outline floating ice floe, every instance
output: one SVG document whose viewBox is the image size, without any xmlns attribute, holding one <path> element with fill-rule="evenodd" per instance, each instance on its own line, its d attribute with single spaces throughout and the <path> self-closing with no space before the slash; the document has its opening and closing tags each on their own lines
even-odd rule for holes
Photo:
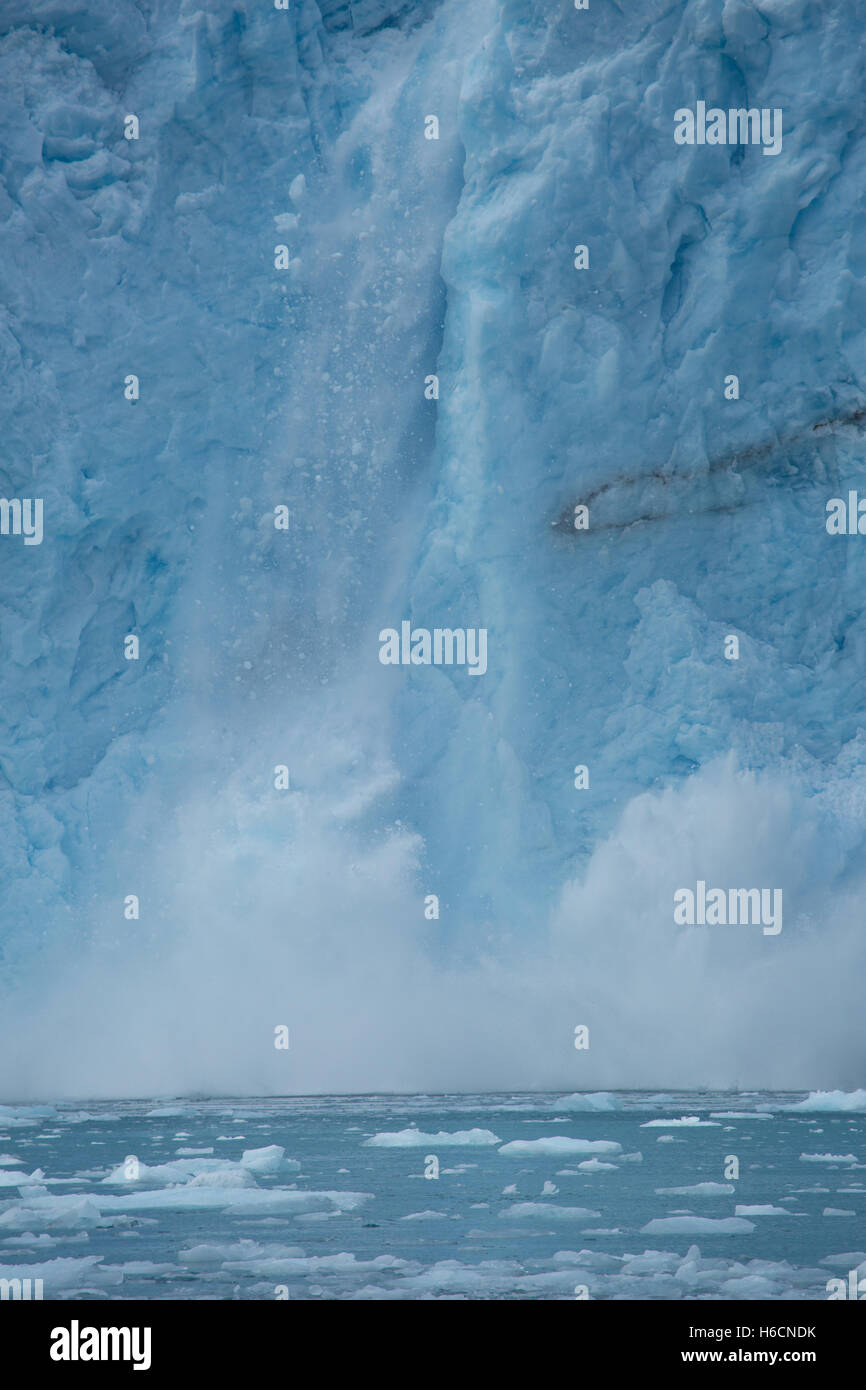
<svg viewBox="0 0 866 1390">
<path fill-rule="evenodd" d="M 866 1089 L 860 1089 L 852 1092 L 836 1091 L 813 1091 L 802 1101 L 783 1108 L 789 1113 L 866 1113 Z"/>
<path fill-rule="evenodd" d="M 237 1188 L 189 1183 L 183 1186 L 131 1192 L 120 1196 L 98 1196 L 98 1207 L 101 1214 L 108 1212 L 135 1212 L 164 1209 L 223 1209 L 234 1215 L 255 1216 L 291 1216 L 311 1214 L 337 1214 L 352 1211 L 374 1196 L 370 1193 L 330 1191 L 305 1191 L 278 1189 Z"/>
<path fill-rule="evenodd" d="M 718 1196 L 734 1194 L 735 1188 L 732 1184 L 706 1181 L 694 1185 L 662 1188 L 655 1188 L 656 1195 Z"/>
<path fill-rule="evenodd" d="M 720 1127 L 716 1121 L 708 1120 L 703 1120 L 698 1116 L 682 1116 L 684 1117 L 667 1119 L 659 1118 L 642 1123 L 641 1127 L 650 1128 L 676 1128 L 685 1127 L 689 1128 L 704 1127 Z"/>
<path fill-rule="evenodd" d="M 760 1275 L 738 1277 L 723 1281 L 718 1287 L 720 1295 L 730 1297 L 736 1300 L 757 1300 L 778 1297 L 779 1287 L 777 1283 Z"/>
<path fill-rule="evenodd" d="M 6 1129 L 17 1128 L 28 1128 L 40 1125 L 46 1119 L 58 1119 L 58 1113 L 54 1107 L 48 1106 L 12 1106 L 0 1105 L 0 1128 Z"/>
<path fill-rule="evenodd" d="M 784 1208 L 766 1204 L 757 1204 L 753 1205 L 735 1205 L 735 1216 L 741 1217 L 787 1216 L 796 1215 Z"/>
<path fill-rule="evenodd" d="M 102 1111 L 95 1113 L 84 1111 L 61 1111 L 58 1116 L 58 1120 L 70 1125 L 86 1123 L 105 1124 L 111 1124 L 123 1121 L 126 1117 L 120 1111 Z"/>
<path fill-rule="evenodd" d="M 263 1148 L 244 1151 L 239 1161 L 209 1157 L 179 1158 L 164 1164 L 151 1165 L 139 1160 L 132 1162 L 128 1159 L 111 1171 L 103 1180 L 104 1184 L 113 1185 L 122 1184 L 136 1187 L 184 1184 L 199 1186 L 255 1187 L 257 1177 L 299 1172 L 301 1165 L 297 1160 L 285 1158 L 285 1151 L 279 1144 Z"/>
<path fill-rule="evenodd" d="M 765 1111 L 742 1112 L 738 1111 L 724 1111 L 720 1112 L 710 1112 L 710 1120 L 769 1120 L 773 1118 L 772 1114 Z"/>
<path fill-rule="evenodd" d="M 102 1180 L 104 1185 L 122 1185 L 136 1189 L 147 1187 L 163 1187 L 186 1184 L 201 1186 L 243 1186 L 254 1188 L 257 1183 L 252 1173 L 239 1164 L 228 1160 L 199 1158 L 195 1159 L 179 1159 L 168 1163 L 151 1165 L 139 1160 L 127 1160 L 115 1168 Z"/>
<path fill-rule="evenodd" d="M 288 1278 L 294 1276 L 315 1275 L 320 1278 L 329 1275 L 346 1277 L 361 1274 L 400 1274 L 406 1271 L 419 1271 L 422 1267 L 416 1262 L 411 1262 L 392 1255 L 380 1255 L 368 1260 L 358 1259 L 352 1252 L 342 1252 L 324 1256 L 306 1256 L 302 1254 L 293 1258 L 277 1255 L 226 1261 L 223 1267 L 226 1272 L 234 1276 L 241 1274 L 250 1274 L 269 1279 Z"/>
<path fill-rule="evenodd" d="M 0 1169 L 0 1188 L 7 1187 L 22 1187 L 30 1185 L 36 1185 L 43 1186 L 45 1182 L 45 1174 L 42 1169 L 37 1169 L 31 1174 Z"/>
<path fill-rule="evenodd" d="M 666 1273 L 674 1273 L 683 1262 L 682 1256 L 659 1251 L 645 1251 L 642 1255 L 635 1256 L 627 1255 L 623 1257 L 624 1269 L 631 1275 L 654 1275 Z"/>
<path fill-rule="evenodd" d="M 305 1250 L 298 1246 L 262 1245 L 248 1238 L 244 1238 L 227 1244 L 203 1243 L 183 1249 L 179 1253 L 179 1259 L 186 1265 L 193 1267 L 217 1266 L 229 1261 L 239 1261 L 254 1258 L 293 1258 L 305 1256 Z"/>
<path fill-rule="evenodd" d="M 854 1251 L 844 1252 L 839 1254 L 826 1256 L 819 1261 L 821 1265 L 848 1270 L 853 1269 L 858 1270 L 861 1265 L 866 1269 L 866 1251 Z"/>
<path fill-rule="evenodd" d="M 280 1173 L 299 1172 L 301 1168 L 300 1161 L 285 1157 L 285 1149 L 278 1145 L 271 1145 L 266 1147 L 244 1151 L 240 1160 L 241 1166 L 258 1175 L 275 1175 Z"/>
<path fill-rule="evenodd" d="M 191 1177 L 186 1185 L 190 1188 L 250 1189 L 258 1186 L 252 1173 L 245 1169 L 233 1167 L 214 1170 L 197 1174 Z"/>
<path fill-rule="evenodd" d="M 594 1141 L 564 1136 L 551 1136 L 532 1140 L 515 1140 L 504 1144 L 499 1150 L 499 1154 L 520 1157 L 552 1156 L 562 1157 L 580 1154 L 593 1155 L 616 1155 L 622 1152 L 621 1145 L 613 1141 Z"/>
<path fill-rule="evenodd" d="M 655 1218 L 641 1228 L 642 1234 L 672 1235 L 695 1234 L 718 1235 L 727 1235 L 748 1234 L 756 1229 L 751 1221 L 736 1217 L 718 1218 L 719 1219 L 688 1216 L 672 1216 L 664 1218 Z"/>
<path fill-rule="evenodd" d="M 73 1234 L 67 1232 L 60 1236 L 52 1236 L 44 1232 L 36 1235 L 31 1231 L 26 1231 L 18 1236 L 3 1237 L 0 1241 L 4 1248 L 21 1248 L 30 1251 L 38 1251 L 52 1249 L 62 1245 L 66 1247 L 72 1244 L 82 1243 L 86 1244 L 89 1239 L 88 1231 L 79 1231 Z"/>
<path fill-rule="evenodd" d="M 585 1221 L 600 1217 L 601 1212 L 581 1207 L 564 1207 L 552 1203 L 524 1202 L 513 1204 L 498 1214 L 500 1218 L 521 1220 L 562 1221 Z"/>
<path fill-rule="evenodd" d="M 594 1250 L 583 1249 L 579 1252 L 571 1251 L 557 1251 L 551 1259 L 554 1265 L 577 1265 L 597 1271 L 619 1272 L 622 1265 L 622 1257 Z M 678 1257 L 668 1257 L 674 1259 Z"/>
<path fill-rule="evenodd" d="M 801 1153 L 799 1157 L 801 1161 L 834 1164 L 857 1164 L 858 1160 L 856 1156 L 852 1154 L 840 1155 L 828 1153 L 818 1154 L 813 1154 Z"/>
<path fill-rule="evenodd" d="M 102 1223 L 100 1208 L 91 1197 L 67 1195 L 59 1196 L 37 1196 L 31 1193 L 0 1214 L 0 1231 L 24 1231 L 36 1233 L 59 1229 L 76 1231 L 92 1229 Z"/>
<path fill-rule="evenodd" d="M 519 1259 L 487 1259 L 478 1263 L 456 1259 L 441 1260 L 428 1267 L 391 1255 L 365 1256 L 347 1252 L 322 1256 L 307 1256 L 302 1248 L 242 1240 L 224 1244 L 207 1244 L 179 1252 L 181 1266 L 234 1279 L 245 1276 L 261 1279 L 261 1287 L 249 1289 L 251 1296 L 272 1299 L 274 1282 L 297 1280 L 302 1291 L 340 1299 L 376 1299 L 529 1297 L 574 1300 L 576 1283 L 587 1285 L 592 1298 L 655 1299 L 709 1298 L 718 1299 L 772 1299 L 825 1297 L 826 1269 L 796 1269 L 783 1261 L 702 1258 L 699 1246 L 692 1244 L 685 1255 L 663 1250 L 646 1250 L 641 1254 L 610 1255 L 598 1250 L 558 1251 L 541 1271 L 534 1259 L 530 1268 Z M 579 1227 L 582 1237 L 599 1228 L 586 1227 L 581 1220 Z M 551 1207 L 541 1207 L 545 1224 L 549 1224 Z M 854 1268 L 858 1261 L 852 1259 L 844 1269 Z M 520 1222 L 532 1230 L 535 1221 Z M 468 1232 L 471 1239 L 482 1233 Z"/>
<path fill-rule="evenodd" d="M 486 1129 L 475 1128 L 465 1131 L 429 1133 L 413 1128 L 397 1132 L 385 1132 L 379 1133 L 365 1140 L 363 1145 L 376 1147 L 397 1148 L 492 1145 L 502 1143 L 498 1136 Z"/>
<path fill-rule="evenodd" d="M 554 1103 L 554 1108 L 561 1109 L 577 1113 L 603 1113 L 621 1110 L 621 1101 L 614 1093 L 604 1092 L 597 1093 L 576 1093 L 559 1097 Z"/>
<path fill-rule="evenodd" d="M 127 1222 L 128 1218 L 122 1214 L 164 1209 L 225 1210 L 232 1214 L 268 1217 L 272 1216 L 325 1217 L 353 1210 L 374 1196 L 369 1193 L 342 1191 L 305 1191 L 257 1186 L 252 1173 L 237 1164 L 219 1164 L 203 1173 L 184 1172 L 180 1182 L 155 1187 L 146 1172 L 144 1182 L 118 1182 L 114 1185 L 126 1189 L 119 1195 L 100 1191 L 80 1196 L 47 1196 L 41 1188 L 26 1190 L 22 1198 L 0 1214 L 0 1237 L 6 1231 L 35 1233 L 60 1229 L 77 1231 Z M 176 1166 L 161 1165 L 150 1171 L 151 1180 L 156 1169 Z"/>
<path fill-rule="evenodd" d="M 118 1286 L 124 1281 L 122 1271 L 102 1268 L 103 1256 L 87 1256 L 78 1258 L 58 1258 L 47 1262 L 16 1265 L 0 1264 L 0 1279 L 41 1279 L 43 1283 L 42 1297 L 49 1300 L 60 1293 L 79 1291 L 85 1288 L 100 1289 Z"/>
</svg>

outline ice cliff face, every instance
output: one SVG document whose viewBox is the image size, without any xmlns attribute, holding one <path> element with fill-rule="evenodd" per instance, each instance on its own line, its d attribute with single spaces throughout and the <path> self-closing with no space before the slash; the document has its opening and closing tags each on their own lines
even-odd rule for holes
<svg viewBox="0 0 866 1390">
<path fill-rule="evenodd" d="M 30 0 L 0 13 L 3 496 L 44 498 L 44 543 L 0 536 L 0 854 L 5 1035 L 0 1084 L 10 1094 L 683 1084 L 852 1085 L 863 1074 L 849 1037 L 862 986 L 864 537 L 827 534 L 825 504 L 859 487 L 866 403 L 864 126 L 854 4 L 788 0 L 574 5 L 526 0 L 294 0 L 288 12 L 261 3 L 64 5 Z M 785 928 L 675 926 L 673 893 L 696 883 L 784 890 Z M 488 670 L 379 664 L 379 632 L 406 620 L 419 628 L 486 628 Z M 783 147 L 675 143 L 675 111 L 707 108 L 781 110 Z M 589 1051 L 572 1047 L 578 1024 L 590 1027 Z M 289 1052 L 272 1047 L 279 1024 L 291 1031 Z"/>
</svg>

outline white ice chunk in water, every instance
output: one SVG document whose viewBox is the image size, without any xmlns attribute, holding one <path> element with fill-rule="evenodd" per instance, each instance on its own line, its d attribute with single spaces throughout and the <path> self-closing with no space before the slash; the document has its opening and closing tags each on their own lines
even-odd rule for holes
<svg viewBox="0 0 866 1390">
<path fill-rule="evenodd" d="M 694 1185 L 664 1188 L 655 1188 L 656 1195 L 697 1196 L 714 1196 L 729 1195 L 734 1193 L 735 1187 L 731 1184 L 709 1181 L 705 1181 Z"/>
<path fill-rule="evenodd" d="M 770 1204 L 758 1204 L 754 1205 L 735 1205 L 735 1215 L 744 1217 L 761 1216 L 774 1216 L 778 1215 L 789 1216 L 795 1214 L 790 1212 L 785 1208 L 774 1206 Z"/>
<path fill-rule="evenodd" d="M 667 1119 L 659 1118 L 643 1123 L 640 1127 L 671 1128 L 721 1127 L 714 1121 L 701 1119 L 697 1116 L 686 1116 L 676 1119 Z"/>
<path fill-rule="evenodd" d="M 562 1221 L 583 1221 L 598 1218 L 602 1213 L 582 1207 L 566 1207 L 543 1203 L 525 1202 L 513 1204 L 498 1214 L 502 1218 L 521 1220 Z"/>
<path fill-rule="evenodd" d="M 795 1113 L 866 1113 L 866 1088 L 849 1092 L 839 1090 L 811 1092 L 805 1100 L 783 1108 L 788 1112 Z"/>
<path fill-rule="evenodd" d="M 800 1161 L 833 1164 L 857 1164 L 858 1160 L 856 1156 L 852 1154 L 839 1155 L 830 1153 L 816 1154 L 800 1153 Z"/>
<path fill-rule="evenodd" d="M 670 1235 L 699 1234 L 722 1234 L 726 1235 L 747 1234 L 755 1230 L 754 1223 L 741 1218 L 731 1217 L 717 1219 L 689 1216 L 672 1216 L 652 1220 L 641 1228 L 643 1234 Z"/>
<path fill-rule="evenodd" d="M 245 1150 L 242 1155 L 240 1162 L 242 1166 L 257 1174 L 275 1175 L 281 1172 L 299 1172 L 302 1166 L 297 1160 L 285 1157 L 285 1149 L 277 1144 L 257 1149 Z"/>
<path fill-rule="evenodd" d="M 498 1144 L 502 1141 L 489 1130 L 477 1128 L 465 1131 L 429 1133 L 413 1128 L 397 1132 L 381 1132 L 364 1141 L 365 1146 L 393 1148 L 408 1148 L 434 1146 L 469 1146 Z"/>
<path fill-rule="evenodd" d="M 615 1094 L 608 1092 L 599 1092 L 595 1093 L 576 1093 L 559 1097 L 556 1101 L 554 1108 L 580 1113 L 595 1113 L 616 1111 L 621 1109 L 621 1101 Z"/>
<path fill-rule="evenodd" d="M 621 1146 L 618 1142 L 601 1140 L 594 1141 L 564 1136 L 550 1136 L 532 1140 L 514 1140 L 503 1145 L 499 1150 L 500 1154 L 519 1157 L 529 1157 L 542 1156 L 563 1157 L 581 1154 L 592 1155 L 615 1155 L 621 1153 Z"/>
</svg>

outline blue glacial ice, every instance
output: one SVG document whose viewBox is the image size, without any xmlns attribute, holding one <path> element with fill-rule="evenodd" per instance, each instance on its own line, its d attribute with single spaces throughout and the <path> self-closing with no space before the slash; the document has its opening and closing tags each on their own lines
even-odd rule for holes
<svg viewBox="0 0 866 1390">
<path fill-rule="evenodd" d="M 7 1098 L 539 1087 L 580 1094 L 628 1086 L 853 1088 L 863 1080 L 863 1045 L 851 1039 L 864 988 L 864 539 L 826 533 L 825 504 L 859 486 L 866 416 L 866 145 L 854 0 L 645 0 L 639 7 L 517 0 L 297 0 L 287 13 L 247 1 L 7 0 L 0 18 L 2 492 L 44 499 L 44 543 L 0 539 L 1 1090 Z M 673 891 L 700 881 L 784 889 L 785 929 L 681 929 L 672 922 Z M 488 630 L 489 669 L 380 665 L 378 633 L 402 623 Z M 674 110 L 703 102 L 783 111 L 783 149 L 675 144 Z M 579 504 L 590 506 L 589 531 L 571 525 Z M 577 1025 L 590 1028 L 589 1051 L 572 1046 Z M 139 636 L 139 660 L 123 657 L 128 633 Z"/>
</svg>

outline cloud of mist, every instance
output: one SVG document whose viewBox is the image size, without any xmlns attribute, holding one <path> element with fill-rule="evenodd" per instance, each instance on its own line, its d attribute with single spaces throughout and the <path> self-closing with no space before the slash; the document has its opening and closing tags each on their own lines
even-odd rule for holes
<svg viewBox="0 0 866 1390">
<path fill-rule="evenodd" d="M 636 796 L 578 877 L 564 886 L 547 923 L 513 923 L 507 946 L 462 941 L 458 958 L 442 938 L 443 922 L 424 919 L 423 844 L 409 827 L 375 823 L 375 806 L 397 776 L 385 761 L 372 762 L 348 796 L 323 790 L 350 753 L 342 738 L 314 743 L 310 732 L 307 765 L 319 768 L 319 787 L 250 796 L 250 776 L 237 773 L 219 793 L 181 802 L 150 857 L 160 871 L 158 920 L 117 924 L 117 901 L 101 905 L 101 930 L 31 988 L 7 1000 L 0 1089 L 10 1099 L 152 1095 L 674 1087 L 850 1087 L 862 1078 L 862 1057 L 852 1048 L 850 1023 L 862 998 L 865 974 L 857 908 L 864 873 L 847 874 L 841 847 L 856 848 L 851 779 L 808 797 L 793 774 L 754 775 L 719 761 L 679 785 Z M 785 922 L 779 937 L 765 936 L 758 925 L 683 927 L 673 923 L 673 893 L 701 878 L 710 886 L 783 888 Z M 590 1027 L 589 1051 L 573 1048 L 578 1023 Z M 290 1050 L 274 1049 L 274 1028 L 289 1027 Z M 839 853 L 826 855 L 829 836 Z"/>
</svg>

